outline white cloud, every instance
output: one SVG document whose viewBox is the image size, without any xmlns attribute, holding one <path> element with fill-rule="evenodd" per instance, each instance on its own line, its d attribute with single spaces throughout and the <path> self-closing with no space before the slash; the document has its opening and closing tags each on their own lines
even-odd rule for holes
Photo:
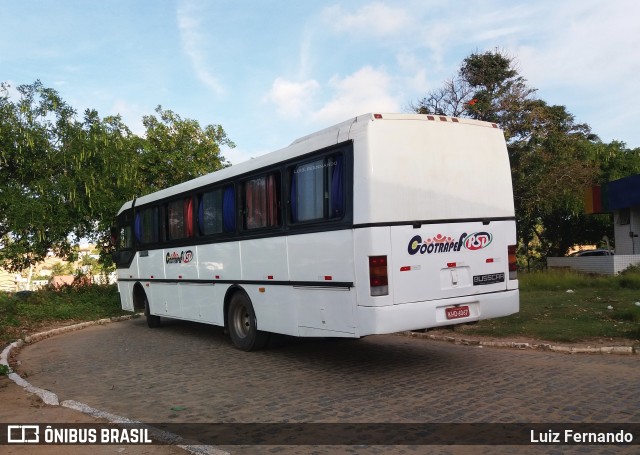
<svg viewBox="0 0 640 455">
<path fill-rule="evenodd" d="M 310 104 L 315 93 L 319 88 L 319 84 L 314 80 L 309 80 L 301 82 L 295 82 L 286 80 L 282 78 L 276 78 L 269 93 L 264 99 L 264 101 L 269 101 L 275 104 L 279 114 L 285 117 L 299 117 L 302 113 Z"/>
<path fill-rule="evenodd" d="M 272 151 L 273 150 L 262 150 L 248 151 L 248 150 L 236 147 L 237 148 L 226 148 L 222 150 L 222 154 L 225 158 L 228 161 L 233 165 L 241 163 L 257 157 Z"/>
<path fill-rule="evenodd" d="M 10 101 L 15 103 L 19 101 L 20 100 L 22 95 L 20 93 L 17 89 L 18 84 L 11 80 L 6 80 L 8 81 L 2 81 L 6 83 L 5 87 L 6 91 L 6 93 Z M 0 95 L 4 94 L 0 91 Z"/>
<path fill-rule="evenodd" d="M 564 105 L 575 115 L 577 121 L 588 123 L 605 142 L 616 139 L 628 142 L 631 147 L 638 147 L 638 135 L 630 120 L 640 115 L 640 93 L 637 89 L 637 80 L 640 73 L 640 60 L 634 58 L 640 45 L 640 30 L 637 25 L 637 18 L 640 14 L 640 3 L 636 1 L 601 2 L 594 0 L 584 0 L 580 2 L 557 3 L 556 7 L 539 10 L 522 31 L 531 38 L 525 41 L 522 37 L 511 48 L 519 63 L 520 73 L 527 79 L 530 85 L 539 89 L 538 96 L 550 103 Z"/>
<path fill-rule="evenodd" d="M 410 93 L 425 93 L 431 88 L 428 77 L 427 66 L 424 61 L 419 59 L 415 53 L 409 52 L 401 51 L 397 53 L 396 58 L 397 63 L 402 75 L 405 75 L 405 83 L 403 84 Z M 437 81 L 438 85 L 441 81 Z"/>
<path fill-rule="evenodd" d="M 110 115 L 120 115 L 125 125 L 127 125 L 132 132 L 137 135 L 143 137 L 146 132 L 143 124 L 142 123 L 142 117 L 146 114 L 144 110 L 137 105 L 128 103 L 123 100 L 116 100 L 113 104 L 110 110 Z"/>
<path fill-rule="evenodd" d="M 315 32 L 312 28 L 307 28 L 303 33 L 300 40 L 299 61 L 298 78 L 303 79 L 307 77 L 311 68 L 312 60 L 312 44 L 315 37 Z"/>
<path fill-rule="evenodd" d="M 335 31 L 352 34 L 362 34 L 370 38 L 372 36 L 388 36 L 399 32 L 410 23 L 411 19 L 407 12 L 403 9 L 393 8 L 382 3 L 376 2 L 364 6 L 353 13 L 346 12 L 338 5 L 326 8 L 322 13 L 324 21 L 332 27 Z"/>
<path fill-rule="evenodd" d="M 313 120 L 324 124 L 339 122 L 354 116 L 370 112 L 398 112 L 401 104 L 398 99 L 390 95 L 392 83 L 391 77 L 385 71 L 377 70 L 367 66 L 344 78 L 333 77 L 329 84 L 333 89 L 335 95 L 320 109 L 311 115 Z"/>
<path fill-rule="evenodd" d="M 208 68 L 207 55 L 207 49 L 203 45 L 204 39 L 200 33 L 201 25 L 196 11 L 191 11 L 189 2 L 182 2 L 177 11 L 177 20 L 184 51 L 191 61 L 197 78 L 210 89 L 215 93 L 219 95 L 224 93 L 224 89 L 216 77 Z"/>
<path fill-rule="evenodd" d="M 637 26 L 637 18 L 640 13 L 640 3 L 630 2 L 623 7 L 616 2 L 586 2 L 566 4 L 559 3 L 558 8 L 548 11 L 544 21 L 536 21 L 539 28 L 535 37 L 535 47 L 526 43 L 519 46 L 516 51 L 519 59 L 526 67 L 531 79 L 556 84 L 567 84 L 586 87 L 610 83 L 615 85 L 636 79 L 640 69 L 640 61 L 634 57 L 640 44 L 640 32 Z"/>
</svg>

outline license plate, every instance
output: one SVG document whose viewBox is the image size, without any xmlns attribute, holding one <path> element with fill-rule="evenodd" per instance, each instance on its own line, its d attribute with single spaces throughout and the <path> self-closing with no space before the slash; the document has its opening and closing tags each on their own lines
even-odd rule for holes
<svg viewBox="0 0 640 455">
<path fill-rule="evenodd" d="M 470 311 L 469 306 L 461 306 L 455 307 L 445 308 L 446 319 L 455 319 L 469 317 L 470 315 Z"/>
</svg>

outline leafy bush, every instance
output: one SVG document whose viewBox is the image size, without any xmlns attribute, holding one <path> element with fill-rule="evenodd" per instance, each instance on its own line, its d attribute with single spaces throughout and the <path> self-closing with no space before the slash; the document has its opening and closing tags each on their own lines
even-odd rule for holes
<svg viewBox="0 0 640 455">
<path fill-rule="evenodd" d="M 127 313 L 121 310 L 119 296 L 116 285 L 88 285 L 84 286 L 64 286 L 57 290 L 44 290 L 18 295 L 11 295 L 0 293 L 0 346 L 19 338 L 26 333 L 32 333 L 45 324 L 86 321 L 122 315 Z"/>
<path fill-rule="evenodd" d="M 630 266 L 617 277 L 618 282 L 621 287 L 629 289 L 640 289 L 640 266 Z"/>
<path fill-rule="evenodd" d="M 635 338 L 640 341 L 640 306 L 636 306 L 635 304 L 625 305 L 614 312 L 613 318 L 617 321 L 622 321 L 630 325 L 635 326 Z"/>
</svg>

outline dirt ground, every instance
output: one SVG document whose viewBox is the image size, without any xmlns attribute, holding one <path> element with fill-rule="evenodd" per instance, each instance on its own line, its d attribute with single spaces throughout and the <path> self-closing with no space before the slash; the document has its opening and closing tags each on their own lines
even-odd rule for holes
<svg viewBox="0 0 640 455">
<path fill-rule="evenodd" d="M 5 375 L 0 375 L 0 423 L 12 424 L 47 423 L 81 423 L 85 424 L 98 423 L 106 423 L 106 420 L 96 418 L 78 411 L 61 406 L 53 406 L 45 404 L 38 395 L 29 393 L 15 383 Z M 89 453 L 93 455 L 113 454 L 136 455 L 185 455 L 190 453 L 176 446 L 165 445 L 41 445 L 0 445 L 0 454 L 69 455 L 77 455 Z M 72 322 L 50 325 L 37 325 L 30 328 L 29 333 L 40 333 L 70 325 Z M 19 349 L 12 349 L 8 360 L 13 370 L 20 374 L 20 369 L 15 365 L 16 357 L 19 353 Z"/>
<path fill-rule="evenodd" d="M 74 410 L 59 406 L 45 405 L 37 395 L 29 394 L 3 374 L 0 378 L 0 422 L 7 423 L 93 423 L 106 422 Z M 177 446 L 161 445 L 97 445 L 89 446 L 53 445 L 47 446 L 43 445 L 35 446 L 7 445 L 0 447 L 0 453 L 4 454 L 35 455 L 77 455 L 90 453 L 94 455 L 113 454 L 138 455 L 184 455 L 188 453 Z"/>
</svg>

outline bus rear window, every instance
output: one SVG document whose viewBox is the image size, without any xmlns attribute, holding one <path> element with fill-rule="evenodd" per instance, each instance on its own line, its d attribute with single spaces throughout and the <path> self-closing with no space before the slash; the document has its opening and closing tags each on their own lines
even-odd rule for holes
<svg viewBox="0 0 640 455">
<path fill-rule="evenodd" d="M 293 223 L 317 220 L 341 218 L 344 214 L 344 167 L 342 155 L 331 155 L 331 156 L 294 166 L 291 171 L 291 192 L 290 196 L 291 206 L 291 219 Z"/>
</svg>

